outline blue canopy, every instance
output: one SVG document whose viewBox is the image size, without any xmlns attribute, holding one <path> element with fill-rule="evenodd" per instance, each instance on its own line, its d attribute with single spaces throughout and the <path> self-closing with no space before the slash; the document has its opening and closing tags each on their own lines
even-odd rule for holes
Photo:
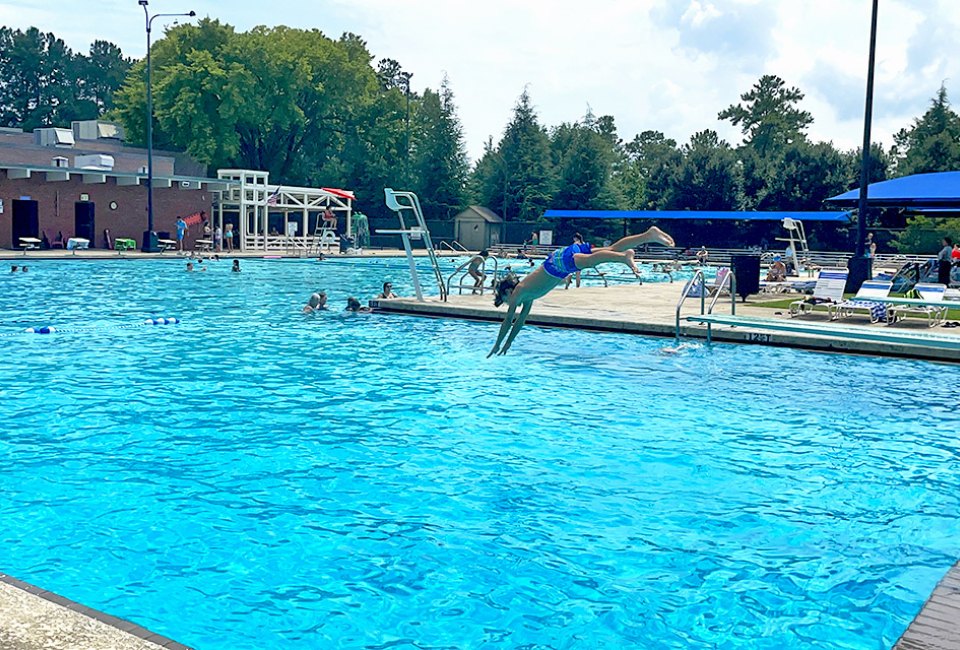
<svg viewBox="0 0 960 650">
<path fill-rule="evenodd" d="M 960 208 L 960 171 L 943 172 L 919 174 L 868 184 L 868 205 L 872 207 L 947 207 Z M 859 199 L 859 188 L 827 199 L 826 203 L 846 207 L 855 207 Z"/>
<path fill-rule="evenodd" d="M 849 220 L 850 213 L 846 211 L 824 212 L 799 211 L 795 212 L 705 211 L 613 211 L 591 210 L 546 210 L 544 217 L 549 218 L 603 219 L 644 219 L 656 221 L 669 220 L 730 220 L 753 221 L 778 221 L 789 218 L 801 221 L 822 221 L 845 222 Z"/>
</svg>

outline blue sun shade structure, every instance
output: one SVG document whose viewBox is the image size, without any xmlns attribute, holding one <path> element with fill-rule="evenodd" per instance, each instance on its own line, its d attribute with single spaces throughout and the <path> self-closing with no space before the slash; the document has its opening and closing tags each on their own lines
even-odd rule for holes
<svg viewBox="0 0 960 650">
<path fill-rule="evenodd" d="M 960 208 L 960 171 L 952 171 L 912 175 L 870 184 L 868 188 L 868 205 L 872 207 L 903 207 Z M 859 188 L 827 199 L 825 203 L 842 207 L 856 207 L 859 197 Z"/>
<path fill-rule="evenodd" d="M 781 212 L 719 211 L 604 211 L 582 210 L 547 210 L 544 216 L 548 218 L 599 219 L 621 219 L 634 220 L 643 219 L 655 221 L 670 220 L 726 220 L 749 221 L 780 221 L 786 218 L 790 218 L 801 221 L 817 221 L 848 222 L 850 214 L 848 211 L 840 211 L 828 212 L 824 211 L 808 212 L 785 211 Z"/>
</svg>

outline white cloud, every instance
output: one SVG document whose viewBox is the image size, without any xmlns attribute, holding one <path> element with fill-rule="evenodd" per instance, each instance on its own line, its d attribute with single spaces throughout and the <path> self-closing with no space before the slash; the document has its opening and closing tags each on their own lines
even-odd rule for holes
<svg viewBox="0 0 960 650">
<path fill-rule="evenodd" d="M 693 27 L 699 27 L 713 19 L 723 16 L 722 12 L 718 9 L 710 2 L 702 3 L 693 0 L 681 17 L 681 22 L 689 25 Z"/>
<path fill-rule="evenodd" d="M 622 137 L 628 140 L 641 130 L 656 129 L 683 143 L 696 131 L 711 127 L 731 142 L 739 142 L 739 132 L 715 117 L 766 73 L 778 75 L 807 94 L 802 106 L 815 116 L 810 135 L 848 149 L 860 145 L 870 12 L 870 2 L 747 0 L 520 0 L 327 0 L 309 3 L 290 0 L 218 2 L 214 0 L 151 0 L 151 10 L 167 12 L 194 10 L 245 30 L 259 24 L 317 28 L 334 37 L 347 30 L 364 36 L 374 56 L 394 58 L 413 74 L 413 88 L 438 87 L 444 73 L 449 75 L 472 158 L 477 158 L 488 135 L 498 141 L 521 92 L 527 87 L 544 125 L 580 119 L 590 106 L 596 115 L 614 114 Z M 952 39 L 960 25 L 960 6 L 952 0 L 885 0 L 880 8 L 873 137 L 889 146 L 892 134 L 923 112 L 942 81 L 960 80 L 960 60 L 952 56 Z M 96 37 L 111 40 L 135 57 L 144 54 L 143 13 L 134 0 L 52 4 L 39 0 L 0 0 L 0 23 L 21 28 L 34 25 L 63 37 L 73 48 L 85 50 Z"/>
</svg>

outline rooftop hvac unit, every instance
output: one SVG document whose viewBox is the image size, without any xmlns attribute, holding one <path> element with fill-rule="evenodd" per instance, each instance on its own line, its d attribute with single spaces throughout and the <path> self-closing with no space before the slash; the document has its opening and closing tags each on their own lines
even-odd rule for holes
<svg viewBox="0 0 960 650">
<path fill-rule="evenodd" d="M 55 128 L 42 128 L 34 130 L 36 144 L 43 146 L 72 147 L 75 143 L 73 131 L 69 129 Z"/>
<path fill-rule="evenodd" d="M 102 154 L 89 154 L 85 155 L 79 155 L 75 157 L 75 163 L 76 167 L 84 169 L 108 171 L 112 171 L 114 167 L 114 160 L 113 156 Z"/>
<path fill-rule="evenodd" d="M 75 139 L 80 140 L 92 140 L 105 139 L 122 141 L 124 138 L 124 131 L 121 125 L 96 120 L 72 121 L 72 129 Z"/>
<path fill-rule="evenodd" d="M 61 156 L 57 156 L 52 159 L 52 166 L 58 168 L 65 168 L 69 167 L 69 158 Z"/>
</svg>

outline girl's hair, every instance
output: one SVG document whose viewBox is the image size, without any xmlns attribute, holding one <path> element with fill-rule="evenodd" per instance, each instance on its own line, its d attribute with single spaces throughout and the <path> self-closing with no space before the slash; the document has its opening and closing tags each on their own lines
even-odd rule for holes
<svg viewBox="0 0 960 650">
<path fill-rule="evenodd" d="M 349 297 L 347 300 L 347 309 L 351 311 L 356 311 L 360 309 L 361 305 L 358 299 L 354 297 Z"/>
<path fill-rule="evenodd" d="M 519 279 L 517 275 L 511 272 L 497 282 L 494 288 L 494 303 L 495 307 L 501 306 L 519 283 Z"/>
<path fill-rule="evenodd" d="M 581 233 L 577 232 L 573 235 L 573 237 L 576 243 L 584 243 L 584 239 Z"/>
</svg>

